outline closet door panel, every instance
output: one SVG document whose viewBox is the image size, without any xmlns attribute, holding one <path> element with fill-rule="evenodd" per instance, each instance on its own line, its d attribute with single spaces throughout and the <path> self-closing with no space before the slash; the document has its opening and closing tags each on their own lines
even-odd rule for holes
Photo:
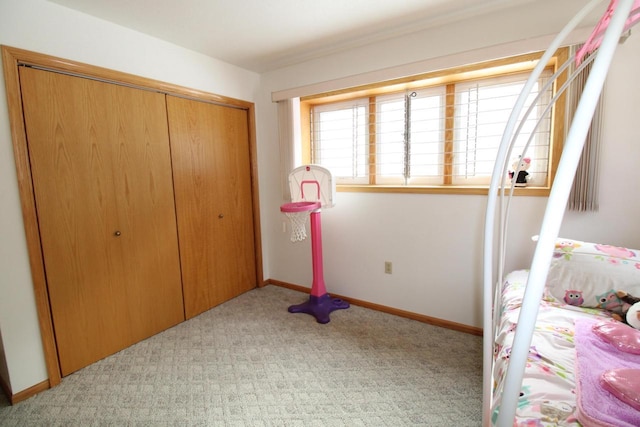
<svg viewBox="0 0 640 427">
<path fill-rule="evenodd" d="M 170 168 L 168 137 L 163 95 L 29 68 L 21 68 L 20 73 L 28 144 L 49 296 L 62 374 L 68 374 L 183 320 L 183 314 L 172 184 L 167 172 Z"/>
<path fill-rule="evenodd" d="M 175 97 L 167 96 L 167 103 L 173 164 L 174 180 L 186 317 L 190 318 L 255 287 L 256 283 L 254 235 L 248 124 L 248 116 L 245 110 Z"/>
<path fill-rule="evenodd" d="M 127 287 L 127 299 L 131 308 L 136 311 L 129 320 L 136 326 L 131 329 L 137 332 L 133 342 L 141 340 L 184 320 L 184 309 L 182 295 L 177 232 L 166 109 L 163 95 L 138 90 L 139 95 L 121 115 L 136 125 L 119 127 L 114 159 L 114 171 L 118 171 L 113 177 L 121 235 L 119 239 L 122 246 L 123 268 L 127 273 L 129 281 L 137 286 Z M 119 93 L 114 101 L 119 106 L 126 104 Z"/>
</svg>

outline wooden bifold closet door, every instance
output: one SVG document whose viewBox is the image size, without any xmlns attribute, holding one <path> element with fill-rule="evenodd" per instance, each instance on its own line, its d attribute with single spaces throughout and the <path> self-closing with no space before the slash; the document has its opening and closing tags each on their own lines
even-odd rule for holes
<svg viewBox="0 0 640 427">
<path fill-rule="evenodd" d="M 63 376 L 176 324 L 184 320 L 184 313 L 165 98 L 163 94 L 45 71 L 21 67 L 20 74 L 26 130 L 47 284 L 61 370 Z"/>
<path fill-rule="evenodd" d="M 253 216 L 248 114 L 246 110 L 171 96 L 167 96 L 167 105 L 172 153 L 177 218 L 179 235 L 185 309 L 186 319 L 191 318 L 219 304 L 256 287 L 256 267 Z"/>
</svg>

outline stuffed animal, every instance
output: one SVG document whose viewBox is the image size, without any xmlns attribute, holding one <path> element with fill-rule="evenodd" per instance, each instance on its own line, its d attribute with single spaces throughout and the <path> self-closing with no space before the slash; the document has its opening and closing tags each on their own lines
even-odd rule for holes
<svg viewBox="0 0 640 427">
<path fill-rule="evenodd" d="M 528 182 L 530 179 L 530 175 L 527 171 L 531 164 L 531 159 L 527 157 L 524 158 L 520 157 L 512 164 L 512 169 L 509 173 L 509 177 L 513 182 L 516 169 L 518 172 L 517 176 L 515 179 L 515 187 L 526 187 Z"/>
<path fill-rule="evenodd" d="M 640 317 L 638 317 L 638 313 L 640 310 L 640 298 L 631 295 L 623 291 L 614 291 L 612 290 L 604 294 L 597 296 L 598 302 L 598 306 L 603 309 L 609 311 L 614 319 L 627 323 L 635 328 L 640 329 Z"/>
<path fill-rule="evenodd" d="M 632 305 L 627 312 L 626 317 L 626 323 L 636 329 L 640 329 L 640 302 L 639 302 Z"/>
</svg>

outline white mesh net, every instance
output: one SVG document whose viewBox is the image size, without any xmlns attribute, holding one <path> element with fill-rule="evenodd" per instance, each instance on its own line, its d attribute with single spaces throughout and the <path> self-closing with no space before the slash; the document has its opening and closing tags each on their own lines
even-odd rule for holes
<svg viewBox="0 0 640 427">
<path fill-rule="evenodd" d="M 291 242 L 297 242 L 305 240 L 307 236 L 306 228 L 306 224 L 310 214 L 310 211 L 302 211 L 300 212 L 285 212 L 285 215 L 289 218 L 291 225 L 291 234 L 290 238 Z"/>
</svg>

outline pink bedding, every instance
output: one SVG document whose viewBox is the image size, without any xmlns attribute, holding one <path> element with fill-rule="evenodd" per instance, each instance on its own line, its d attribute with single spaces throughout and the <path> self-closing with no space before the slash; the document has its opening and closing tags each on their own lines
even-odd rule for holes
<svg viewBox="0 0 640 427">
<path fill-rule="evenodd" d="M 594 332 L 594 325 L 598 326 L 602 321 L 590 319 L 575 319 L 576 378 L 576 416 L 581 423 L 586 426 L 604 426 L 627 427 L 640 426 L 640 412 L 620 399 L 603 387 L 602 381 L 603 373 L 610 380 L 615 378 L 611 371 L 619 369 L 640 369 L 640 355 L 620 350 L 615 344 L 604 339 Z"/>
</svg>

